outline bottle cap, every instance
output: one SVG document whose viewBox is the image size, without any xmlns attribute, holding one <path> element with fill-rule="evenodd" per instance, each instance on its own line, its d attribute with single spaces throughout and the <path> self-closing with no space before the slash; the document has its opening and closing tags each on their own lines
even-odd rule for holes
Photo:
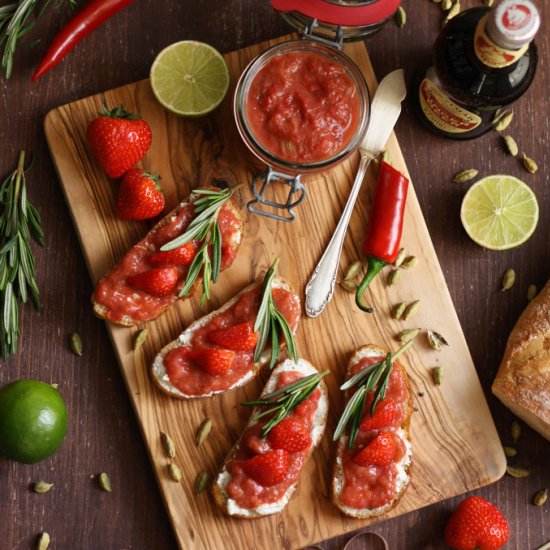
<svg viewBox="0 0 550 550">
<path fill-rule="evenodd" d="M 537 6 L 530 0 L 502 0 L 491 10 L 487 24 L 486 31 L 492 40 L 501 47 L 512 50 L 521 48 L 533 40 L 540 26 L 540 16 Z"/>
</svg>

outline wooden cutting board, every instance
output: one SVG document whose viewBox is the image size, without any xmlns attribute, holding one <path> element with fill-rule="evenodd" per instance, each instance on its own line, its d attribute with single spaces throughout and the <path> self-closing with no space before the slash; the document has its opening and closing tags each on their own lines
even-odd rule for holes
<svg viewBox="0 0 550 550">
<path fill-rule="evenodd" d="M 398 506 L 382 519 L 402 514 L 496 481 L 505 471 L 505 457 L 412 185 L 407 203 L 402 246 L 420 259 L 416 268 L 404 271 L 398 284 L 387 286 L 387 270 L 371 285 L 369 298 L 378 311 L 370 316 L 355 308 L 352 295 L 338 287 L 333 300 L 318 319 L 303 319 L 296 338 L 300 354 L 321 369 L 330 368 L 333 374 L 327 378 L 331 403 L 327 433 L 304 472 L 298 489 L 284 513 L 252 521 L 227 518 L 218 510 L 208 492 L 195 496 L 193 488 L 197 475 L 204 469 L 214 475 L 248 419 L 249 410 L 238 404 L 258 395 L 266 374 L 231 394 L 184 402 L 164 396 L 153 384 L 147 371 L 156 352 L 202 313 L 197 298 L 178 304 L 158 320 L 146 324 L 149 332 L 145 345 L 134 354 L 130 342 L 140 328 L 108 328 L 164 500 L 181 548 L 241 549 L 246 548 L 297 548 L 373 523 L 344 517 L 330 503 L 329 484 L 333 450 L 330 439 L 343 404 L 339 389 L 348 359 L 355 348 L 370 342 L 395 350 L 399 346 L 394 335 L 408 327 L 432 328 L 444 335 L 451 345 L 438 352 L 431 348 L 422 334 L 404 358 L 414 393 L 415 409 L 411 426 L 414 457 L 411 485 Z M 232 113 L 231 90 L 220 109 L 205 119 L 186 120 L 170 115 L 157 103 L 146 80 L 53 109 L 47 116 L 44 129 L 93 281 L 97 281 L 147 230 L 147 224 L 119 221 L 113 216 L 115 184 L 98 169 L 86 145 L 85 130 L 104 102 L 111 107 L 122 103 L 130 111 L 139 112 L 152 128 L 153 144 L 142 164 L 147 171 L 160 172 L 169 209 L 193 189 L 222 179 L 230 184 L 249 183 L 259 167 L 252 162 L 236 130 Z M 236 261 L 215 286 L 207 310 L 215 309 L 263 273 L 277 255 L 281 258 L 280 271 L 303 297 L 304 286 L 334 229 L 347 198 L 358 163 L 357 153 L 332 171 L 307 178 L 308 197 L 297 210 L 297 220 L 287 224 L 247 213 L 246 235 Z M 359 256 L 368 214 L 373 175 L 368 174 L 350 225 L 341 260 L 342 270 Z M 227 54 L 233 85 L 244 67 L 251 59 L 282 38 Z M 159 437 L 161 430 L 171 435 L 177 447 L 176 462 L 184 472 L 181 484 L 170 480 Z M 365 46 L 358 42 L 345 48 L 362 70 L 372 95 L 377 83 Z M 421 311 L 407 322 L 394 321 L 389 308 L 400 301 L 421 300 Z M 207 416 L 215 423 L 210 438 L 200 447 L 195 446 L 195 430 Z M 394 134 L 387 146 L 393 166 L 406 173 L 407 169 Z M 438 364 L 445 368 L 445 382 L 439 387 L 433 384 L 429 371 Z M 237 195 L 243 210 L 251 195 L 247 184 Z M 282 200 L 285 191 L 278 189 L 275 195 Z"/>
</svg>

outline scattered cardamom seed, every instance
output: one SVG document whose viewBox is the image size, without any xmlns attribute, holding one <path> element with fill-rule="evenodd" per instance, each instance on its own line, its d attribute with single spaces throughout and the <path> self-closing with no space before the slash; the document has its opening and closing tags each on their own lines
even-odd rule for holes
<svg viewBox="0 0 550 550">
<path fill-rule="evenodd" d="M 344 274 L 344 281 L 349 281 L 353 279 L 361 272 L 362 266 L 362 262 L 358 260 L 349 265 Z"/>
<path fill-rule="evenodd" d="M 166 458 L 173 458 L 176 456 L 176 452 L 175 445 L 172 439 L 167 433 L 161 432 L 161 442 Z"/>
<path fill-rule="evenodd" d="M 405 320 L 407 320 L 415 315 L 419 311 L 420 307 L 420 302 L 421 301 L 417 300 L 408 304 L 405 309 L 403 313 L 402 318 Z"/>
<path fill-rule="evenodd" d="M 148 334 L 148 330 L 149 329 L 145 328 L 138 332 L 133 342 L 133 346 L 132 347 L 133 351 L 136 351 L 140 349 L 145 342 Z"/>
<path fill-rule="evenodd" d="M 390 286 L 396 285 L 401 275 L 401 271 L 395 269 L 390 272 L 388 276 L 387 283 Z"/>
<path fill-rule="evenodd" d="M 406 329 L 402 331 L 397 335 L 397 339 L 401 342 L 404 343 L 408 342 L 412 340 L 417 336 L 421 329 L 420 328 L 417 328 L 413 329 Z"/>
<path fill-rule="evenodd" d="M 524 153 L 523 154 L 523 160 L 522 158 L 523 165 L 526 171 L 532 174 L 536 173 L 538 169 L 538 165 L 537 164 L 533 159 L 529 157 Z"/>
<path fill-rule="evenodd" d="M 502 277 L 501 286 L 501 292 L 511 289 L 515 282 L 516 278 L 516 274 L 514 269 L 507 269 L 504 273 Z"/>
<path fill-rule="evenodd" d="M 495 131 L 500 132 L 506 129 L 511 123 L 515 114 L 511 111 L 504 111 L 498 115 L 493 121 L 493 127 Z"/>
<path fill-rule="evenodd" d="M 195 483 L 194 490 L 195 488 L 195 493 L 198 494 L 202 492 L 208 487 L 210 480 L 210 476 L 208 472 L 204 471 L 197 476 Z"/>
<path fill-rule="evenodd" d="M 342 280 L 344 281 L 340 281 L 340 286 L 345 290 L 350 293 L 351 293 L 355 294 L 357 290 L 358 286 L 358 285 L 350 281 Z"/>
<path fill-rule="evenodd" d="M 437 332 L 427 328 L 426 332 L 428 341 L 431 347 L 438 351 L 441 351 L 441 345 L 449 345 L 445 338 Z"/>
<path fill-rule="evenodd" d="M 530 472 L 526 467 L 519 465 L 508 465 L 506 469 L 506 472 L 511 476 L 517 478 L 523 478 L 529 476 Z"/>
<path fill-rule="evenodd" d="M 98 482 L 101 489 L 106 492 L 112 492 L 112 488 L 111 481 L 109 477 L 105 472 L 99 474 L 98 478 Z"/>
<path fill-rule="evenodd" d="M 514 457 L 517 455 L 517 451 L 514 447 L 508 446 L 503 446 L 503 449 L 505 456 L 510 457 Z"/>
<path fill-rule="evenodd" d="M 398 253 L 396 258 L 393 264 L 395 268 L 396 267 L 400 267 L 406 257 L 406 253 L 404 248 L 401 248 Z"/>
<path fill-rule="evenodd" d="M 439 386 L 443 383 L 444 377 L 444 371 L 443 367 L 439 366 L 432 368 L 432 375 L 433 381 L 435 385 Z"/>
<path fill-rule="evenodd" d="M 406 302 L 401 302 L 394 306 L 392 310 L 392 317 L 397 320 L 401 318 L 404 311 L 406 307 Z"/>
<path fill-rule="evenodd" d="M 403 28 L 406 24 L 407 19 L 407 15 L 406 12 L 402 6 L 399 6 L 399 7 L 395 14 L 395 20 L 398 26 L 398 27 Z"/>
<path fill-rule="evenodd" d="M 528 301 L 532 301 L 536 296 L 538 292 L 537 286 L 533 284 L 530 284 L 527 291 L 527 299 Z"/>
<path fill-rule="evenodd" d="M 206 440 L 209 435 L 211 431 L 212 425 L 212 421 L 209 419 L 205 419 L 201 424 L 198 429 L 196 434 L 196 438 L 197 446 L 200 446 Z"/>
<path fill-rule="evenodd" d="M 36 549 L 39 550 L 47 550 L 49 547 L 50 541 L 50 537 L 48 533 L 46 532 L 42 532 L 39 537 L 37 541 Z"/>
<path fill-rule="evenodd" d="M 539 491 L 534 495 L 533 500 L 533 504 L 537 506 L 542 506 L 547 503 L 548 497 L 548 490 L 547 488 Z"/>
<path fill-rule="evenodd" d="M 521 423 L 516 419 L 514 419 L 511 424 L 511 435 L 514 443 L 517 443 L 521 435 L 522 430 Z"/>
<path fill-rule="evenodd" d="M 405 269 L 411 269 L 415 267 L 418 263 L 419 259 L 415 256 L 411 255 L 411 256 L 406 257 L 404 261 L 402 262 L 401 267 Z"/>
<path fill-rule="evenodd" d="M 51 383 L 53 384 L 49 384 L 55 389 L 58 389 L 59 388 L 59 384 L 55 383 Z"/>
<path fill-rule="evenodd" d="M 442 0 L 441 5 L 441 9 L 444 11 L 448 11 L 452 6 L 453 5 L 452 0 Z"/>
<path fill-rule="evenodd" d="M 82 343 L 80 335 L 76 332 L 75 332 L 71 334 L 70 339 L 70 343 L 71 349 L 73 353 L 79 356 L 83 355 Z"/>
<path fill-rule="evenodd" d="M 452 183 L 462 184 L 474 178 L 478 175 L 479 171 L 473 168 L 471 169 L 466 169 L 459 172 L 454 175 L 452 179 Z"/>
<path fill-rule="evenodd" d="M 453 18 L 460 12 L 461 8 L 460 2 L 461 1 L 457 0 L 455 2 L 449 10 L 446 15 L 445 20 L 446 22 L 452 19 Z"/>
<path fill-rule="evenodd" d="M 53 486 L 53 484 L 40 480 L 42 481 L 35 482 L 32 487 L 33 491 L 36 493 L 40 494 L 47 493 Z"/>
<path fill-rule="evenodd" d="M 180 468 L 174 463 L 170 463 L 168 466 L 168 472 L 171 479 L 175 482 L 180 482 L 182 478 L 182 472 Z"/>
<path fill-rule="evenodd" d="M 506 148 L 509 154 L 515 157 L 519 154 L 519 149 L 517 143 L 513 137 L 507 134 L 506 135 L 502 135 L 503 140 Z"/>
</svg>

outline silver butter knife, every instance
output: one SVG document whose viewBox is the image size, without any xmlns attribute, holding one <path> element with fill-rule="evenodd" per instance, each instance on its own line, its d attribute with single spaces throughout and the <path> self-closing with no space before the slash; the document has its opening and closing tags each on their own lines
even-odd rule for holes
<svg viewBox="0 0 550 550">
<path fill-rule="evenodd" d="M 370 162 L 380 154 L 388 139 L 401 112 L 401 103 L 406 96 L 406 89 L 403 70 L 399 69 L 388 74 L 380 83 L 375 93 L 371 106 L 369 125 L 359 149 L 361 157 L 358 171 L 347 202 L 339 222 L 331 239 L 308 282 L 305 291 L 305 312 L 310 317 L 315 317 L 320 314 L 331 299 L 334 291 L 341 252 L 350 217 L 365 175 Z"/>
</svg>

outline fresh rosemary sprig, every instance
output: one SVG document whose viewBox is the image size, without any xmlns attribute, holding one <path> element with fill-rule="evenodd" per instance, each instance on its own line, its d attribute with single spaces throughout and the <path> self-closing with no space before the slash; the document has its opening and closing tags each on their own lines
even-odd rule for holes
<svg viewBox="0 0 550 550">
<path fill-rule="evenodd" d="M 388 353 L 385 358 L 372 364 L 361 370 L 339 387 L 344 391 L 356 386 L 356 390 L 349 400 L 341 416 L 333 436 L 334 441 L 340 438 L 349 425 L 349 449 L 353 447 L 359 431 L 367 395 L 370 391 L 374 393 L 370 411 L 372 417 L 377 403 L 385 397 L 390 375 L 392 371 L 394 361 L 411 346 L 413 342 L 409 341 L 396 351 L 393 355 Z"/>
<path fill-rule="evenodd" d="M 217 191 L 202 189 L 193 191 L 194 194 L 201 196 L 194 203 L 194 217 L 187 227 L 184 233 L 161 247 L 162 251 L 172 250 L 193 240 L 199 241 L 200 246 L 189 268 L 184 286 L 178 296 L 187 296 L 202 270 L 203 284 L 201 299 L 201 308 L 210 297 L 210 290 L 211 284 L 216 282 L 220 273 L 222 250 L 222 237 L 218 222 L 218 215 L 221 208 L 233 194 L 235 188 Z"/>
<path fill-rule="evenodd" d="M 263 425 L 261 437 L 265 439 L 273 427 L 289 415 L 299 404 L 307 399 L 315 390 L 319 385 L 323 377 L 327 375 L 330 371 L 328 369 L 320 373 L 315 373 L 302 378 L 290 384 L 263 396 L 259 399 L 255 401 L 248 401 L 240 404 L 244 406 L 265 407 L 265 410 L 255 416 L 252 420 L 254 423 L 265 416 L 274 415 Z"/>
<path fill-rule="evenodd" d="M 24 164 L 25 152 L 21 150 L 17 167 L 0 185 L 0 204 L 2 208 L 0 215 L 0 351 L 4 360 L 17 351 L 19 332 L 19 300 L 25 304 L 30 293 L 36 310 L 40 310 L 40 296 L 35 277 L 35 262 L 30 246 L 31 237 L 42 247 L 44 242 L 39 213 L 27 199 Z"/>
<path fill-rule="evenodd" d="M 255 348 L 254 361 L 258 361 L 263 353 L 269 339 L 271 337 L 271 355 L 269 368 L 273 368 L 277 361 L 280 354 L 281 333 L 283 335 L 287 345 L 288 356 L 295 362 L 299 361 L 292 330 L 287 320 L 277 308 L 272 295 L 272 284 L 280 258 L 276 258 L 273 264 L 267 272 L 263 281 L 261 302 L 258 311 L 254 327 L 254 331 L 259 333 L 258 340 Z"/>
</svg>

